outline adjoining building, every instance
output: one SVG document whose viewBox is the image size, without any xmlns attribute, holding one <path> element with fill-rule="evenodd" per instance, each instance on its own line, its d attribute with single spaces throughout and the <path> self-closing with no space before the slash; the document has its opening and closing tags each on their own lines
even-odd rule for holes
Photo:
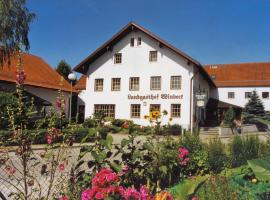
<svg viewBox="0 0 270 200">
<path fill-rule="evenodd" d="M 243 108 L 248 101 L 250 95 L 253 90 L 257 92 L 264 105 L 266 111 L 270 111 L 270 100 L 269 96 L 270 90 L 270 62 L 266 62 L 264 63 L 247 63 L 229 64 L 225 64 L 205 65 L 206 70 L 216 84 L 217 88 L 211 91 L 211 97 L 214 99 L 210 101 L 209 100 L 207 116 L 208 120 L 214 119 L 218 119 L 219 124 L 222 119 L 224 112 L 229 106 L 233 107 L 239 111 Z"/>
<path fill-rule="evenodd" d="M 85 75 L 86 84 L 86 88 L 82 95 L 85 106 L 85 117 L 92 116 L 94 112 L 104 111 L 107 117 L 126 119 L 132 119 L 135 123 L 145 125 L 149 124 L 148 120 L 144 119 L 144 115 L 149 115 L 149 111 L 156 110 L 161 111 L 166 110 L 169 114 L 163 118 L 162 123 L 175 123 L 180 124 L 185 128 L 189 128 L 194 126 L 200 121 L 204 120 L 206 113 L 204 104 L 199 107 L 196 106 L 195 99 L 195 94 L 201 94 L 205 104 L 209 100 L 211 88 L 215 88 L 215 84 L 209 76 L 202 65 L 197 61 L 144 28 L 132 22 L 131 22 L 74 68 L 74 70 Z"/>
<path fill-rule="evenodd" d="M 26 94 L 32 98 L 34 98 L 34 102 L 37 108 L 45 107 L 45 112 L 56 106 L 56 99 L 58 96 L 58 89 L 63 91 L 65 101 L 67 105 L 65 107 L 65 113 L 68 114 L 69 112 L 69 102 L 70 94 L 71 87 L 69 83 L 65 80 L 48 64 L 41 58 L 37 56 L 25 53 L 21 55 L 22 60 L 23 68 L 26 74 L 26 79 L 24 83 L 24 87 Z M 0 69 L 0 91 L 13 92 L 15 91 L 16 75 L 16 66 L 18 61 L 17 56 L 11 57 L 10 64 L 6 63 Z"/>
</svg>

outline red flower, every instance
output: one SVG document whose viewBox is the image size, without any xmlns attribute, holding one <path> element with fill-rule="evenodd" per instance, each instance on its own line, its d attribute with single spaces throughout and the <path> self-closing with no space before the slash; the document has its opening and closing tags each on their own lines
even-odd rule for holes
<svg viewBox="0 0 270 200">
<path fill-rule="evenodd" d="M 189 155 L 189 151 L 184 147 L 180 147 L 182 148 L 179 148 L 179 154 L 178 156 L 179 160 L 179 164 L 182 166 L 186 166 L 190 159 L 191 158 L 186 157 Z"/>
<path fill-rule="evenodd" d="M 193 197 L 192 200 L 199 200 L 199 198 L 197 197 Z"/>
<path fill-rule="evenodd" d="M 65 167 L 64 163 L 61 163 L 59 166 L 59 170 L 62 171 L 66 170 L 65 169 Z"/>
<path fill-rule="evenodd" d="M 58 134 L 59 132 L 57 128 L 53 128 L 52 130 L 53 132 L 53 136 L 56 140 L 58 138 Z"/>
</svg>

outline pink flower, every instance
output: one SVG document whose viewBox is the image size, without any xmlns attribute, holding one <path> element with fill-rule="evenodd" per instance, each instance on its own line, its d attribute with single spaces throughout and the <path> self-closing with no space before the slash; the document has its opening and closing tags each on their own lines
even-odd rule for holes
<svg viewBox="0 0 270 200">
<path fill-rule="evenodd" d="M 60 196 L 59 200 L 69 200 L 69 198 L 65 196 L 61 197 Z"/>
<path fill-rule="evenodd" d="M 46 137 L 47 143 L 50 145 L 52 141 L 52 139 L 51 134 L 50 136 L 47 132 Z"/>
<path fill-rule="evenodd" d="M 192 198 L 192 200 L 199 200 L 199 198 L 195 196 L 195 197 Z"/>
<path fill-rule="evenodd" d="M 141 199 L 141 195 L 136 189 L 132 188 L 127 188 L 125 192 L 125 200 L 139 200 Z"/>
<path fill-rule="evenodd" d="M 111 169 L 104 168 L 100 170 L 95 176 L 92 180 L 92 185 L 98 187 L 104 187 L 104 185 L 109 183 L 116 182 L 118 181 L 118 177 L 116 173 L 111 170 Z"/>
<path fill-rule="evenodd" d="M 104 194 L 100 192 L 97 192 L 95 196 L 96 199 L 104 199 Z"/>
<path fill-rule="evenodd" d="M 60 97 L 57 97 L 56 102 L 56 106 L 58 109 L 61 108 L 61 102 L 59 98 Z"/>
<path fill-rule="evenodd" d="M 140 192 L 141 196 L 141 200 L 149 200 L 151 196 L 150 195 L 148 188 L 144 185 L 142 187 L 141 185 Z"/>
<path fill-rule="evenodd" d="M 179 156 L 178 154 L 179 164 L 182 166 L 186 166 L 190 159 L 191 158 L 186 157 L 189 155 L 189 151 L 184 147 L 180 147 L 182 148 L 179 148 Z"/>
<path fill-rule="evenodd" d="M 20 70 L 22 71 L 17 72 L 16 77 L 16 83 L 20 85 L 23 84 L 26 78 L 26 74 L 25 74 L 24 70 Z"/>
<path fill-rule="evenodd" d="M 96 191 L 93 189 L 86 189 L 88 190 L 84 190 L 82 193 L 82 200 L 92 200 Z"/>
<path fill-rule="evenodd" d="M 64 163 L 61 163 L 59 166 L 59 170 L 62 171 L 66 170 L 65 169 L 65 167 Z"/>
</svg>

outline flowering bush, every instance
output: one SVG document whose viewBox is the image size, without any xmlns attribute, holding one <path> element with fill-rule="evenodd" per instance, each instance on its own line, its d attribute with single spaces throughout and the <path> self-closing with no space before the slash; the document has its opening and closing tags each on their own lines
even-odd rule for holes
<svg viewBox="0 0 270 200">
<path fill-rule="evenodd" d="M 172 199 L 171 195 L 167 192 L 163 191 L 162 192 L 157 194 L 153 197 L 151 197 L 149 190 L 145 185 L 142 185 L 139 190 L 133 187 L 128 187 L 126 188 L 120 185 L 119 182 L 121 175 L 117 174 L 110 169 L 106 168 L 103 168 L 96 174 L 92 180 L 92 188 L 84 190 L 82 193 L 82 200 L 96 200 L 107 199 L 108 197 L 111 199 L 135 200 L 172 200 Z"/>
</svg>

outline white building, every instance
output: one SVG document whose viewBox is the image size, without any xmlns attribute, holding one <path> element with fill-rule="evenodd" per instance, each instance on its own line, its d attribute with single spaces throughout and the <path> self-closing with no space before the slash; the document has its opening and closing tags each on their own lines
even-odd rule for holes
<svg viewBox="0 0 270 200">
<path fill-rule="evenodd" d="M 149 124 L 148 120 L 144 119 L 144 115 L 149 115 L 150 110 L 168 111 L 168 115 L 163 118 L 162 123 L 168 123 L 171 117 L 173 123 L 181 124 L 185 128 L 189 128 L 205 118 L 205 111 L 204 107 L 199 109 L 195 104 L 195 99 L 194 94 L 198 92 L 204 92 L 206 95 L 206 102 L 208 101 L 211 87 L 215 88 L 215 85 L 200 63 L 158 37 L 142 27 L 134 23 L 130 23 L 73 69 L 86 75 L 86 89 L 79 95 L 85 104 L 85 117 L 91 116 L 96 112 L 103 110 L 108 117 L 124 119 L 132 119 L 135 123 L 145 125 Z"/>
<path fill-rule="evenodd" d="M 79 96 L 79 104 L 81 112 L 86 117 L 90 116 L 95 112 L 101 110 L 105 110 L 108 116 L 123 119 L 131 119 L 136 123 L 145 125 L 149 122 L 143 118 L 148 115 L 151 108 L 158 108 L 160 111 L 167 110 L 169 114 L 163 119 L 163 123 L 167 123 L 170 117 L 173 123 L 181 124 L 184 128 L 195 127 L 199 122 L 207 126 L 219 125 L 223 118 L 224 112 L 230 107 L 234 107 L 237 113 L 240 114 L 243 108 L 248 101 L 248 97 L 252 91 L 256 90 L 260 97 L 267 111 L 270 111 L 270 100 L 269 96 L 270 88 L 270 63 L 248 63 L 213 65 L 207 65 L 203 67 L 200 63 L 140 26 L 134 23 L 130 23 L 119 32 L 79 64 L 75 67 L 75 71 L 85 74 L 79 82 L 78 87 L 80 91 Z M 199 108 L 196 104 L 196 94 L 200 91 L 206 95 L 205 106 Z"/>
</svg>

